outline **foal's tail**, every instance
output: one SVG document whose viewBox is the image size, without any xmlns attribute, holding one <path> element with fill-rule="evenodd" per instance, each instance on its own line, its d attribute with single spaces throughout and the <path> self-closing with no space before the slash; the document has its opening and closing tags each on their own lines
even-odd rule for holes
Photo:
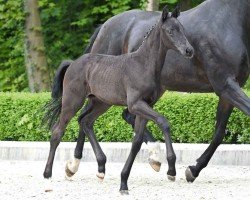
<svg viewBox="0 0 250 200">
<path fill-rule="evenodd" d="M 56 73 L 53 84 L 52 89 L 52 98 L 45 106 L 46 112 L 43 118 L 42 123 L 43 124 L 47 124 L 48 128 L 51 130 L 56 123 L 58 119 L 61 112 L 62 102 L 63 82 L 64 77 L 68 67 L 74 62 L 70 60 L 66 60 L 61 63 Z"/>
</svg>

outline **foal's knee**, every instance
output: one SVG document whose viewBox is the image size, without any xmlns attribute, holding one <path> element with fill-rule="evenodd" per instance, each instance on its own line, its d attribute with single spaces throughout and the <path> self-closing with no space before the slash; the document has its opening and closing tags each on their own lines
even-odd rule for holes
<svg viewBox="0 0 250 200">
<path fill-rule="evenodd" d="M 163 130 L 164 132 L 165 130 L 168 134 L 170 131 L 170 126 L 167 120 L 162 116 L 158 117 L 157 117 L 156 121 L 160 126 Z"/>
<path fill-rule="evenodd" d="M 128 109 L 129 113 L 136 114 L 136 113 L 138 110 L 139 109 L 137 104 L 133 104 L 129 103 L 128 105 Z"/>
<path fill-rule="evenodd" d="M 82 127 L 86 132 L 88 135 L 88 130 L 92 130 L 93 128 L 93 122 L 92 122 L 85 117 L 86 118 L 82 118 L 80 123 L 82 126 Z"/>
</svg>

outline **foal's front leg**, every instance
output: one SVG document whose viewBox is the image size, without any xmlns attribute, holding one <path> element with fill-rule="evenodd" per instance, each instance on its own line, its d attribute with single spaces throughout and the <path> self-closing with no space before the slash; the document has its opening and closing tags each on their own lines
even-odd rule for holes
<svg viewBox="0 0 250 200">
<path fill-rule="evenodd" d="M 121 173 L 121 178 L 120 193 L 123 194 L 128 194 L 128 187 L 127 182 L 132 166 L 136 156 L 140 149 L 143 142 L 143 135 L 145 127 L 147 123 L 147 120 L 140 118 L 142 117 L 136 116 L 134 132 L 136 133 L 132 143 L 132 147 L 128 158 L 123 169 Z"/>
<path fill-rule="evenodd" d="M 160 146 L 159 144 L 153 136 L 151 132 L 146 128 L 145 128 L 143 136 L 143 142 L 145 142 L 148 146 L 149 155 L 149 159 L 148 160 L 151 167 L 157 172 L 159 172 L 161 167 L 161 155 L 160 157 L 161 151 Z M 128 123 L 134 128 L 135 122 L 135 115 L 131 114 L 128 110 L 129 109 L 125 109 L 122 114 L 123 119 Z"/>
<path fill-rule="evenodd" d="M 166 149 L 167 155 L 167 159 L 169 167 L 167 174 L 169 180 L 173 181 L 175 180 L 176 172 L 175 164 L 176 160 L 176 156 L 172 146 L 172 142 L 170 134 L 170 127 L 168 121 L 161 115 L 152 109 L 146 102 L 142 101 L 137 101 L 136 103 L 132 104 L 129 107 L 130 112 L 134 114 L 139 115 L 145 119 L 154 121 L 161 129 L 164 135 L 165 139 Z"/>
<path fill-rule="evenodd" d="M 122 118 L 129 124 L 133 127 L 131 128 L 134 128 L 135 122 L 135 115 L 131 114 L 132 113 L 129 113 L 128 109 L 124 109 L 122 114 Z M 143 143 L 144 141 L 147 145 L 149 143 L 147 142 L 153 143 L 157 141 L 153 136 L 151 132 L 146 128 L 145 128 L 143 136 Z"/>
</svg>

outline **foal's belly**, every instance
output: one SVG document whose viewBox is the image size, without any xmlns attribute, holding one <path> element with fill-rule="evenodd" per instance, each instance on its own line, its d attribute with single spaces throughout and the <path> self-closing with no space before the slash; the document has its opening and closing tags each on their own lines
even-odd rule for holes
<svg viewBox="0 0 250 200">
<path fill-rule="evenodd" d="M 167 90 L 177 91 L 184 92 L 213 92 L 213 89 L 211 85 L 201 64 L 196 60 L 194 58 L 190 60 L 185 58 L 181 55 L 173 50 L 169 50 L 166 56 L 164 67 L 163 66 L 161 77 L 161 82 L 164 89 Z"/>
<path fill-rule="evenodd" d="M 123 77 L 121 73 L 122 73 L 119 69 L 119 67 L 107 67 L 107 69 L 104 65 L 101 70 L 97 68 L 91 72 L 88 82 L 89 88 L 89 94 L 87 95 L 93 95 L 95 96 L 102 101 L 108 104 L 113 105 L 126 105 L 127 98 L 126 97 L 126 92 L 124 88 L 123 81 Z"/>
<path fill-rule="evenodd" d="M 103 85 L 95 86 L 90 86 L 90 95 L 93 95 L 103 102 L 110 105 L 119 105 L 124 106 L 122 105 L 127 105 L 127 100 L 126 95 L 124 91 L 120 86 L 110 85 L 107 87 L 105 87 L 105 84 L 101 84 Z"/>
</svg>

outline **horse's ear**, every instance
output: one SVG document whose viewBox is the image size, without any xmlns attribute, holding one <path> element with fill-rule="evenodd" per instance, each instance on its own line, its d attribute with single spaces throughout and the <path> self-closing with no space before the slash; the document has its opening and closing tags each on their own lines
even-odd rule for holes
<svg viewBox="0 0 250 200">
<path fill-rule="evenodd" d="M 168 17 L 169 13 L 167 5 L 165 6 L 164 6 L 162 14 L 162 22 L 164 22 Z"/>
<path fill-rule="evenodd" d="M 180 4 L 177 4 L 176 8 L 174 10 L 171 15 L 171 17 L 177 18 L 180 14 Z"/>
</svg>

